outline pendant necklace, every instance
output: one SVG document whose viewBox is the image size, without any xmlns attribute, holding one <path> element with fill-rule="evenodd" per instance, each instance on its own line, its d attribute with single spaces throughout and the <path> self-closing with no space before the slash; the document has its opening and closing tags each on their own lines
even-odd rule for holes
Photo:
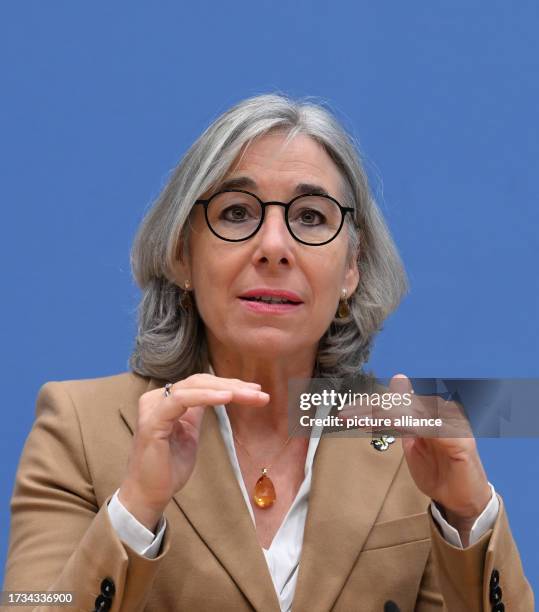
<svg viewBox="0 0 539 612">
<path fill-rule="evenodd" d="M 288 443 L 299 428 L 299 424 L 287 439 L 281 448 L 274 457 L 272 464 L 264 466 L 261 470 L 262 474 L 257 481 L 253 490 L 253 499 L 255 503 L 259 508 L 264 509 L 271 507 L 276 500 L 276 496 L 275 487 L 271 479 L 268 475 L 269 469 L 277 462 Z M 233 432 L 233 437 L 237 444 L 241 446 L 245 451 L 252 463 L 256 463 L 244 444 L 240 442 Z"/>
</svg>

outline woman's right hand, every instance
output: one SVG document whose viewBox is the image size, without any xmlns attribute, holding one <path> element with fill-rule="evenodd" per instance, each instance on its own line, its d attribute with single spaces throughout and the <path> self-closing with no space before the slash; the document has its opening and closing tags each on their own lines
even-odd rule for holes
<svg viewBox="0 0 539 612">
<path fill-rule="evenodd" d="M 170 396 L 164 397 L 163 387 L 143 394 L 140 398 L 137 423 L 128 463 L 127 473 L 120 487 L 119 498 L 124 507 L 142 524 L 153 532 L 172 496 L 186 484 L 194 468 L 203 413 L 206 407 L 220 404 L 235 403 L 262 407 L 269 401 L 269 395 L 260 391 L 260 385 L 236 379 L 221 378 L 210 374 L 202 373 L 193 375 L 174 384 Z"/>
</svg>

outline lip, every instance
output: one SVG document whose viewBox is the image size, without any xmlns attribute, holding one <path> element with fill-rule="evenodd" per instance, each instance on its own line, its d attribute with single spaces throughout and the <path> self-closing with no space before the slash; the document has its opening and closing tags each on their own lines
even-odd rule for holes
<svg viewBox="0 0 539 612">
<path fill-rule="evenodd" d="M 264 314 L 285 314 L 293 312 L 302 306 L 303 302 L 297 293 L 282 289 L 260 288 L 256 288 L 245 292 L 238 297 L 242 305 L 248 310 L 255 313 Z M 271 304 L 255 301 L 250 301 L 242 298 L 256 297 L 259 296 L 265 296 L 276 297 L 290 300 L 297 303 L 279 304 Z"/>
<path fill-rule="evenodd" d="M 295 293 L 288 290 L 281 289 L 261 288 L 255 288 L 242 293 L 238 298 L 245 298 L 261 296 L 275 297 L 289 300 L 294 302 L 303 303 L 299 295 Z"/>
<path fill-rule="evenodd" d="M 270 304 L 262 302 L 245 300 L 240 298 L 239 302 L 248 310 L 255 313 L 266 314 L 286 314 L 295 311 L 303 306 L 303 303 L 290 304 L 292 303 L 284 304 Z"/>
</svg>

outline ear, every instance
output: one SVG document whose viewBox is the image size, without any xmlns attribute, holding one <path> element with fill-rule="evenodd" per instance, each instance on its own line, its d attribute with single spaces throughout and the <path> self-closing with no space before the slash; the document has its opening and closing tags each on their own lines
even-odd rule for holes
<svg viewBox="0 0 539 612">
<path fill-rule="evenodd" d="M 357 288 L 359 283 L 360 275 L 358 265 L 358 252 L 348 260 L 348 261 L 343 283 L 343 288 L 345 288 L 347 296 L 351 296 L 355 292 Z"/>
<path fill-rule="evenodd" d="M 188 250 L 184 248 L 184 242 L 183 238 L 180 238 L 175 254 L 173 274 L 173 280 L 178 286 L 183 287 L 186 279 L 192 280 L 190 261 L 187 252 L 183 252 Z"/>
</svg>

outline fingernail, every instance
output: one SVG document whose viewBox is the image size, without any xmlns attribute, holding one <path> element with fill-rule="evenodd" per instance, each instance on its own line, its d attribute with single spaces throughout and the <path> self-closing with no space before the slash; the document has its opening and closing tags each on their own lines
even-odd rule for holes
<svg viewBox="0 0 539 612">
<path fill-rule="evenodd" d="M 258 392 L 258 396 L 261 398 L 265 399 L 270 397 L 268 393 L 264 392 L 260 391 L 262 392 Z"/>
</svg>

